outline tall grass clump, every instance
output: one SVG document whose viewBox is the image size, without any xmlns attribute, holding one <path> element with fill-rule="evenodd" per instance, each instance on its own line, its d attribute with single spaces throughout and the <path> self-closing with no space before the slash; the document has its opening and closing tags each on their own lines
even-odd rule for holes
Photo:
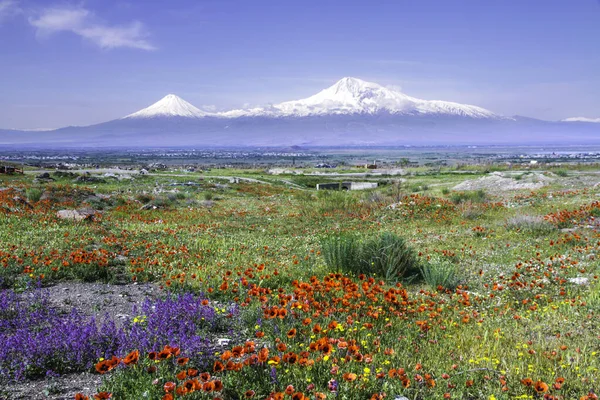
<svg viewBox="0 0 600 400">
<path fill-rule="evenodd" d="M 359 205 L 356 197 L 346 191 L 321 190 L 317 192 L 317 197 L 316 208 L 320 214 L 340 212 L 347 212 L 355 210 Z"/>
<path fill-rule="evenodd" d="M 507 229 L 534 235 L 546 235 L 556 230 L 556 227 L 550 222 L 539 216 L 517 215 L 507 220 L 505 225 Z"/>
<path fill-rule="evenodd" d="M 348 235 L 338 235 L 325 238 L 321 243 L 322 251 L 327 266 L 333 270 L 357 275 L 362 274 L 384 278 L 387 282 L 394 282 L 419 272 L 419 266 L 417 254 L 404 239 L 392 233 L 386 232 L 376 237 L 359 240 L 354 236 Z"/>
<path fill-rule="evenodd" d="M 356 236 L 348 234 L 339 234 L 324 238 L 321 242 L 322 254 L 328 267 L 333 270 L 354 273 L 360 273 L 361 267 L 360 256 L 361 258 L 361 244 Z"/>
<path fill-rule="evenodd" d="M 39 201 L 42 195 L 42 191 L 40 189 L 36 188 L 28 188 L 26 192 L 26 196 L 29 202 L 34 202 L 34 203 Z"/>
<path fill-rule="evenodd" d="M 422 265 L 420 268 L 421 275 L 423 279 L 431 288 L 436 289 L 440 288 L 454 290 L 459 285 L 460 281 L 456 266 L 450 260 L 433 259 Z"/>
<path fill-rule="evenodd" d="M 566 169 L 559 169 L 554 171 L 555 174 L 560 177 L 567 177 L 568 175 L 568 173 Z"/>
<path fill-rule="evenodd" d="M 412 249 L 404 239 L 392 233 L 386 232 L 375 238 L 366 240 L 361 247 L 361 258 L 364 270 L 363 273 L 369 273 L 383 277 L 388 281 L 395 281 L 412 274 L 418 271 L 418 260 L 416 252 Z"/>
<path fill-rule="evenodd" d="M 454 204 L 460 204 L 466 202 L 478 203 L 482 203 L 486 201 L 488 197 L 486 192 L 482 189 L 475 191 L 467 191 L 455 192 L 451 194 L 450 199 Z"/>
</svg>

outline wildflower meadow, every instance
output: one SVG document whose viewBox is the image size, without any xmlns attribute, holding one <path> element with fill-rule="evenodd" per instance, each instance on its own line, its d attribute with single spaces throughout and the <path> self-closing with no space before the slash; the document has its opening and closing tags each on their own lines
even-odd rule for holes
<svg viewBox="0 0 600 400">
<path fill-rule="evenodd" d="M 578 178 L 592 172 L 575 166 L 562 176 L 539 166 L 552 183 L 534 190 L 460 191 L 452 188 L 464 180 L 485 177 L 487 170 L 474 168 L 468 175 L 416 167 L 401 182 L 382 176 L 378 188 L 362 191 L 317 191 L 300 176 L 270 177 L 257 170 L 220 172 L 256 178 L 261 182 L 233 181 L 194 172 L 182 177 L 157 174 L 120 181 L 86 182 L 56 174 L 53 181 L 39 183 L 30 175 L 1 178 L 0 203 L 0 398 L 11 398 L 15 385 L 86 373 L 102 379 L 97 387 L 77 390 L 56 398 L 93 399 L 273 399 L 361 399 L 530 399 L 593 400 L 600 395 L 600 233 L 600 188 Z M 125 318 L 109 314 L 94 316 L 76 301 L 67 306 L 55 302 L 45 289 L 70 282 L 106 284 L 126 292 L 135 285 L 156 285 L 159 298 L 134 299 Z M 80 220 L 60 218 L 57 211 L 93 208 L 94 217 Z M 97 295 L 98 308 L 103 304 L 102 294 Z M 39 393 L 31 393 L 29 398 L 45 398 Z M 192 181 L 197 185 L 172 185 Z"/>
</svg>

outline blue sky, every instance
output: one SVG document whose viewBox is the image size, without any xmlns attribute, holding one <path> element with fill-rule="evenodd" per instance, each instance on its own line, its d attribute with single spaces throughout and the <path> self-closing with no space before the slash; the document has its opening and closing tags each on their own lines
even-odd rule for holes
<svg viewBox="0 0 600 400">
<path fill-rule="evenodd" d="M 575 116 L 600 117 L 600 0 L 254 0 L 156 0 L 134 1 L 98 0 L 69 1 L 57 0 L 0 0 L 0 128 L 49 128 L 96 123 L 120 117 L 155 102 L 168 93 L 175 93 L 200 108 L 220 110 L 308 97 L 347 75 L 398 88 L 410 95 L 421 98 L 455 101 L 478 105 L 506 115 L 522 115 L 552 120 Z"/>
</svg>

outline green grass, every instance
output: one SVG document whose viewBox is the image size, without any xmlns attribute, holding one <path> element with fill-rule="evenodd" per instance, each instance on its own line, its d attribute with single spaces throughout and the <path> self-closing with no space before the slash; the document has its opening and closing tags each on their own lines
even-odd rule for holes
<svg viewBox="0 0 600 400">
<path fill-rule="evenodd" d="M 414 174 L 401 184 L 391 184 L 369 192 L 311 191 L 312 176 L 267 176 L 260 170 L 212 170 L 197 187 L 171 187 L 171 183 L 193 179 L 155 176 L 88 185 L 63 177 L 44 186 L 51 200 L 34 202 L 28 195 L 38 187 L 31 176 L 6 178 L 0 186 L 16 188 L 14 193 L 0 192 L 0 287 L 22 290 L 40 278 L 43 285 L 72 280 L 120 283 L 153 281 L 169 290 L 201 292 L 223 304 L 237 303 L 241 311 L 239 332 L 280 357 L 286 353 L 275 350 L 276 339 L 287 343 L 289 351 L 300 353 L 320 338 L 356 341 L 366 361 L 343 361 L 346 351 L 337 347 L 327 360 L 318 352 L 309 353 L 315 364 L 309 368 L 284 363 L 216 374 L 229 389 L 228 398 L 243 398 L 245 390 L 254 389 L 260 399 L 291 384 L 301 392 L 312 382 L 324 394 L 331 378 L 341 384 L 337 399 L 369 399 L 373 393 L 385 392 L 388 399 L 400 394 L 412 399 L 442 398 L 447 391 L 456 399 L 484 399 L 543 398 L 521 383 L 521 379 L 541 380 L 551 385 L 559 375 L 566 378 L 563 388 L 549 391 L 566 399 L 579 398 L 600 385 L 597 322 L 600 311 L 598 251 L 600 236 L 592 227 L 598 207 L 576 221 L 552 223 L 543 217 L 561 211 L 572 211 L 598 200 L 600 191 L 575 178 L 590 168 L 568 167 L 568 175 L 551 186 L 531 192 L 454 192 L 449 189 L 462 181 L 479 177 L 488 169 L 509 170 L 504 166 L 410 168 Z M 119 368 L 101 386 L 127 399 L 162 398 L 164 382 L 175 379 L 176 367 L 166 367 L 157 375 L 147 375 L 148 359 L 137 369 Z M 111 197 L 102 203 L 103 214 L 90 224 L 57 219 L 56 210 L 83 207 L 85 198 L 101 193 Z M 406 368 L 412 387 L 405 389 L 399 379 L 377 378 L 376 373 L 388 373 L 391 368 Z M 228 183 L 208 175 L 263 177 L 272 184 Z M 287 318 L 265 319 L 264 308 L 287 307 Z M 436 387 L 415 381 L 415 375 L 428 373 L 436 380 Z M 276 182 L 287 178 L 308 190 L 299 190 Z M 17 195 L 30 199 L 32 210 L 12 199 Z M 154 210 L 140 210 L 141 205 L 154 202 L 165 207 Z M 343 381 L 343 373 L 354 372 L 358 377 L 354 383 Z M 569 278 L 588 277 L 588 285 L 574 285 Z M 271 383 L 271 367 L 275 368 L 279 384 Z M 289 340 L 285 333 L 295 327 L 299 333 Z M 194 393 L 185 398 L 202 399 L 208 396 Z M 211 208 L 202 206 L 204 199 L 213 201 Z M 507 381 L 507 391 L 503 391 L 500 376 Z M 326 332 L 313 333 L 316 323 Z M 263 339 L 254 338 L 257 331 L 265 332 Z M 574 232 L 562 232 L 559 227 L 568 226 Z M 403 279 L 419 273 L 423 279 Z M 335 320 L 341 327 L 327 328 Z"/>
</svg>

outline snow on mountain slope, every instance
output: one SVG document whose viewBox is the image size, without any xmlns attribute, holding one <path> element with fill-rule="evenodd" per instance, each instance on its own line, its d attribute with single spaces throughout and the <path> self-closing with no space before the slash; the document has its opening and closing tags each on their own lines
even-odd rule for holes
<svg viewBox="0 0 600 400">
<path fill-rule="evenodd" d="M 263 116 L 268 117 L 303 117 L 308 116 L 352 114 L 370 114 L 385 113 L 411 115 L 427 115 L 432 114 L 460 116 L 474 118 L 502 118 L 488 110 L 479 107 L 450 102 L 421 100 L 384 87 L 378 84 L 364 81 L 356 78 L 347 77 L 340 80 L 333 85 L 312 96 L 305 99 L 285 102 L 266 107 L 235 110 L 219 113 L 219 116 L 232 118 L 241 117 Z"/>
<path fill-rule="evenodd" d="M 600 118 L 595 118 L 577 117 L 570 117 L 572 118 L 568 118 L 561 120 L 564 122 L 583 122 L 596 123 L 600 123 Z"/>
<path fill-rule="evenodd" d="M 173 94 L 169 94 L 150 106 L 127 116 L 121 119 L 140 118 L 171 117 L 202 118 L 211 114 L 201 110 L 179 97 Z"/>
</svg>

